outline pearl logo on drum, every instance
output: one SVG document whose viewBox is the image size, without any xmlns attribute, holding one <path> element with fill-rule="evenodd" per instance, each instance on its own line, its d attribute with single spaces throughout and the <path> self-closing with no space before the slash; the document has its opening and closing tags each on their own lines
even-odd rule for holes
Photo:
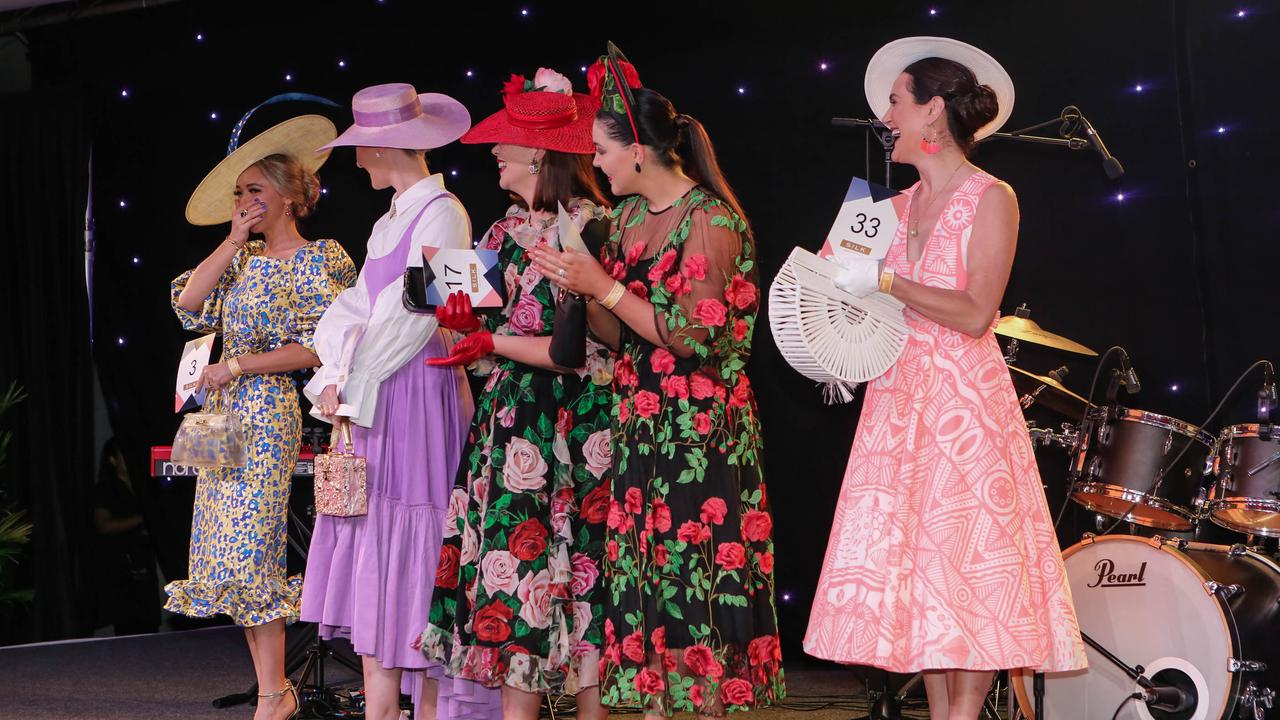
<svg viewBox="0 0 1280 720">
<path fill-rule="evenodd" d="M 1145 572 L 1147 568 L 1147 562 L 1142 562 L 1136 572 L 1126 573 L 1115 573 L 1116 566 L 1113 560 L 1105 558 L 1098 561 L 1094 566 L 1094 570 L 1097 574 L 1096 580 L 1085 587 L 1092 588 L 1119 587 L 1136 587 L 1145 586 Z"/>
</svg>

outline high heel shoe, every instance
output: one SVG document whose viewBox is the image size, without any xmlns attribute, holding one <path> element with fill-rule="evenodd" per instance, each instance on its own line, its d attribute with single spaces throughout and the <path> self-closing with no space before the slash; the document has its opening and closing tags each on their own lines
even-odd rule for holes
<svg viewBox="0 0 1280 720">
<path fill-rule="evenodd" d="M 292 685 L 292 681 L 286 678 L 286 684 L 284 688 L 274 693 L 258 693 L 257 697 L 260 699 L 269 699 L 280 698 L 287 694 L 291 694 L 295 704 L 293 712 L 285 720 L 296 720 L 300 712 L 301 707 L 299 695 L 296 687 Z"/>
</svg>

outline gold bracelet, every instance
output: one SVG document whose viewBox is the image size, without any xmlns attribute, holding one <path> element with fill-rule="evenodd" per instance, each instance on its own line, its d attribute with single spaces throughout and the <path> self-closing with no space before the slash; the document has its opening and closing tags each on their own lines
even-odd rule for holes
<svg viewBox="0 0 1280 720">
<path fill-rule="evenodd" d="M 229 236 L 224 240 L 234 248 L 239 249 L 244 245 L 244 240 L 237 244 Z"/>
<path fill-rule="evenodd" d="M 232 358 L 226 361 L 226 364 L 233 378 L 239 378 L 243 373 L 239 362 L 239 358 Z"/>
<path fill-rule="evenodd" d="M 600 304 L 606 309 L 611 310 L 618 304 L 626 292 L 626 288 L 621 282 L 615 281 L 614 285 L 606 297 L 600 300 Z"/>
<path fill-rule="evenodd" d="M 886 294 L 890 293 L 894 279 L 897 276 L 893 268 L 886 268 L 881 273 L 878 286 L 879 291 Z"/>
</svg>

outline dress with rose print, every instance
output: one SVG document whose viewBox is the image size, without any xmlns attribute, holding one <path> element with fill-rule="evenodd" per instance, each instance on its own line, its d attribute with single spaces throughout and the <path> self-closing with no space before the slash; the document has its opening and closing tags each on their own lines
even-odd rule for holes
<svg viewBox="0 0 1280 720">
<path fill-rule="evenodd" d="M 759 301 L 752 244 L 744 223 L 729 207 L 697 186 L 663 212 L 651 213 L 644 198 L 628 198 L 614 213 L 614 232 L 605 254 L 605 269 L 655 306 L 658 331 L 667 339 L 667 347 L 657 347 L 623 325 L 615 374 L 615 473 L 606 544 L 605 575 L 609 596 L 601 685 L 604 704 L 666 715 L 684 711 L 712 714 L 771 705 L 785 696 L 774 600 L 772 523 L 761 473 L 761 436 L 754 398 L 744 370 Z"/>
<path fill-rule="evenodd" d="M 527 692 L 575 692 L 597 684 L 604 598 L 600 576 L 612 463 L 610 431 L 612 351 L 588 339 L 587 366 L 567 375 L 494 356 L 482 361 L 476 372 L 489 375 L 478 403 L 450 504 L 429 623 L 419 642 L 427 658 L 443 662 L 448 675 L 494 686 L 508 685 Z M 484 320 L 491 333 L 534 337 L 551 335 L 554 318 L 553 288 L 534 267 L 526 251 L 542 240 L 558 248 L 557 224 L 531 224 L 528 212 L 513 206 L 480 243 L 483 248 L 499 250 L 509 302 L 502 312 Z M 569 212 L 580 230 L 588 221 L 607 222 L 606 211 L 586 201 L 576 201 Z"/>
</svg>

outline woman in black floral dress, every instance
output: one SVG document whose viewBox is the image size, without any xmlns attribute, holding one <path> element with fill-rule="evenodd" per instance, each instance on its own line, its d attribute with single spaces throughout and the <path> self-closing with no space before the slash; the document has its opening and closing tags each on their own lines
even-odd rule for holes
<svg viewBox="0 0 1280 720">
<path fill-rule="evenodd" d="M 548 354 L 555 316 L 555 290 L 532 265 L 528 250 L 544 243 L 558 248 L 557 204 L 563 204 L 582 234 L 607 234 L 607 213 L 586 154 L 591 153 L 590 128 L 596 104 L 586 96 L 572 94 L 568 79 L 542 68 L 531 82 L 514 75 L 505 90 L 505 109 L 472 128 L 461 142 L 494 143 L 500 186 L 521 199 L 481 240 L 481 248 L 499 250 L 508 300 L 502 313 L 477 321 L 468 307 L 442 311 L 441 324 L 470 333 L 441 364 L 477 363 L 477 373 L 489 377 L 477 405 L 450 506 L 428 626 L 419 640 L 426 657 L 443 663 L 448 675 L 502 688 L 503 718 L 537 718 L 542 694 L 560 692 L 577 695 L 580 718 L 604 716 L 597 689 L 604 599 L 601 565 L 612 468 L 610 424 L 612 351 L 588 339 L 586 366 L 575 369 L 556 367 Z"/>
<path fill-rule="evenodd" d="M 761 473 L 760 425 L 745 367 L 759 303 L 752 236 L 735 198 L 719 170 L 708 137 L 697 120 L 677 113 L 664 97 L 640 86 L 629 65 L 614 65 L 634 86 L 630 103 L 605 75 L 603 107 L 594 125 L 595 165 L 605 172 L 616 195 L 631 195 L 613 212 L 614 232 L 601 264 L 583 254 L 539 249 L 534 259 L 546 276 L 567 289 L 594 296 L 593 329 L 620 349 L 614 372 L 614 488 L 608 523 L 605 572 L 609 593 L 601 684 L 604 704 L 640 708 L 655 716 L 688 710 L 711 717 L 772 704 L 785 696 L 774 603 L 772 523 Z"/>
</svg>

